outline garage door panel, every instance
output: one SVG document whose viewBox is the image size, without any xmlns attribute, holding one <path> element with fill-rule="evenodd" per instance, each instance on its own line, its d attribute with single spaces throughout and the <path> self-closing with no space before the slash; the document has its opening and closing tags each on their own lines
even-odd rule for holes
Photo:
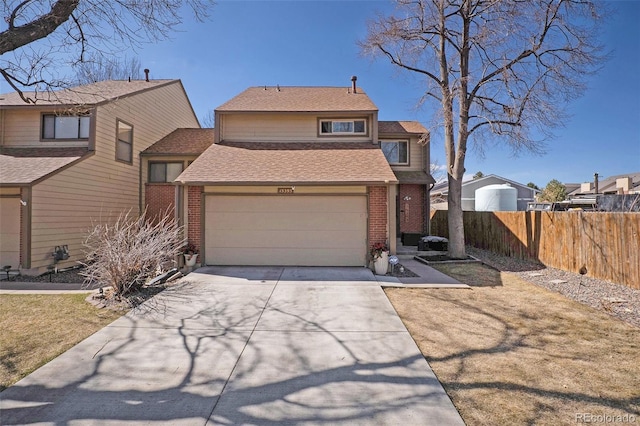
<svg viewBox="0 0 640 426">
<path fill-rule="evenodd" d="M 336 212 L 353 213 L 362 211 L 362 201 L 365 197 L 339 196 L 273 196 L 267 197 L 253 196 L 216 196 L 215 198 L 224 200 L 223 202 L 212 204 L 208 210 L 210 212 L 215 212 L 252 213 L 258 211 L 266 213 L 281 213 L 284 211 L 296 213 L 307 212 Z M 331 199 L 340 200 L 339 205 L 330 201 Z"/>
<path fill-rule="evenodd" d="M 10 265 L 14 268 L 18 268 L 20 261 L 20 199 L 16 198 L 4 198 L 0 197 L 0 266 Z"/>
<path fill-rule="evenodd" d="M 281 265 L 286 266 L 290 265 L 301 266 L 360 266 L 364 265 L 364 261 L 361 256 L 355 256 L 353 250 L 343 249 L 320 249 L 314 248 L 298 249 L 293 253 L 288 249 L 272 248 L 268 250 L 257 248 L 243 248 L 241 249 L 230 249 L 220 250 L 213 254 L 218 265 L 254 265 L 258 266 L 269 265 Z M 242 263 L 238 263 L 238 259 L 242 259 Z"/>
<path fill-rule="evenodd" d="M 310 247 L 327 248 L 342 247 L 357 250 L 362 246 L 362 241 L 359 241 L 360 233 L 356 232 L 330 231 L 325 231 L 325 235 L 323 239 L 317 239 L 303 231 L 240 231 L 221 230 L 211 234 L 220 243 L 214 244 L 217 249 L 250 247 L 253 248 L 267 248 L 274 247 L 273 241 L 278 240 L 280 248 L 306 248 Z"/>
<path fill-rule="evenodd" d="M 205 197 L 205 243 L 207 264 L 234 265 L 310 265 L 335 266 L 360 265 L 365 264 L 367 221 L 366 196 L 239 196 L 216 195 Z"/>
<path fill-rule="evenodd" d="M 214 230 L 238 229 L 253 230 L 291 230 L 302 231 L 307 230 L 311 227 L 328 230 L 343 230 L 347 231 L 353 228 L 353 223 L 361 222 L 363 227 L 366 225 L 366 215 L 362 213 L 326 213 L 319 215 L 315 211 L 313 215 L 306 215 L 307 212 L 301 213 L 284 212 L 282 213 L 262 213 L 254 212 L 241 214 L 237 212 L 223 212 L 225 213 L 215 212 L 216 221 L 209 221 Z"/>
</svg>

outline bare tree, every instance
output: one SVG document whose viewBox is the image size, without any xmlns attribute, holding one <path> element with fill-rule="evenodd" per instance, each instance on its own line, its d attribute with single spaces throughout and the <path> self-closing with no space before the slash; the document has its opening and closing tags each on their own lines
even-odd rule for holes
<svg viewBox="0 0 640 426">
<path fill-rule="evenodd" d="M 430 174 L 434 179 L 436 183 L 437 184 L 446 181 L 446 168 L 441 165 L 440 164 L 438 160 L 436 158 L 430 165 Z"/>
<path fill-rule="evenodd" d="M 12 88 L 20 93 L 24 101 L 34 103 L 38 96 L 25 96 L 22 90 L 31 89 L 35 92 L 69 86 L 73 81 L 65 74 L 68 70 L 99 56 L 118 56 L 122 51 L 139 46 L 143 43 L 165 39 L 182 21 L 180 14 L 182 5 L 189 5 L 197 20 L 202 21 L 207 17 L 213 4 L 212 0 L 155 0 L 133 1 L 73 0 L 3 0 L 2 15 L 7 26 L 0 34 L 0 53 L 3 57 L 0 63 L 0 73 Z"/>
<path fill-rule="evenodd" d="M 99 81 L 114 80 L 141 79 L 142 67 L 139 58 L 130 58 L 126 56 L 122 59 L 117 58 L 111 59 L 101 56 L 97 58 L 89 60 L 80 64 L 77 68 L 74 82 L 80 85 L 94 83 Z"/>
<path fill-rule="evenodd" d="M 551 136 L 553 127 L 561 124 L 566 116 L 563 109 L 565 103 L 581 94 L 586 76 L 595 71 L 605 58 L 600 47 L 596 42 L 603 13 L 601 2 L 580 0 L 397 0 L 397 11 L 387 16 L 380 15 L 369 24 L 367 39 L 360 42 L 363 53 L 385 57 L 400 68 L 417 73 L 427 83 L 422 101 L 437 101 L 444 133 L 448 182 L 448 199 L 449 253 L 453 258 L 463 258 L 465 254 L 461 199 L 461 186 L 465 168 L 465 159 L 469 141 L 482 152 L 483 142 L 502 139 L 517 153 L 522 150 L 543 153 L 543 142 Z"/>
<path fill-rule="evenodd" d="M 209 110 L 206 114 L 201 117 L 201 124 L 203 128 L 214 128 L 215 124 L 215 115 L 214 110 Z"/>
</svg>

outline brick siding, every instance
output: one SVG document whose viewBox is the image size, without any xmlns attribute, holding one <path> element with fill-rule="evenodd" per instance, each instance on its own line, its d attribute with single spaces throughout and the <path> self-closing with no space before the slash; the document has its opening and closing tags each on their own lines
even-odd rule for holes
<svg viewBox="0 0 640 426">
<path fill-rule="evenodd" d="M 147 218 L 156 218 L 165 214 L 169 208 L 173 218 L 175 215 L 175 186 L 170 184 L 145 184 L 145 199 L 147 211 Z"/>
<path fill-rule="evenodd" d="M 379 242 L 384 243 L 388 243 L 388 234 L 387 236 L 388 223 L 387 186 L 371 186 L 369 189 L 369 213 L 368 234 L 369 244 L 372 245 Z"/>
<path fill-rule="evenodd" d="M 400 184 L 398 196 L 399 198 L 399 217 L 400 232 L 417 233 L 421 233 L 425 232 L 425 210 L 424 185 L 414 184 Z M 405 198 L 410 198 L 410 200 L 405 200 Z"/>
<path fill-rule="evenodd" d="M 194 244 L 199 251 L 201 251 L 201 205 L 203 186 L 188 186 L 187 199 L 188 215 L 187 219 L 188 223 L 188 233 L 187 238 L 190 243 Z"/>
</svg>

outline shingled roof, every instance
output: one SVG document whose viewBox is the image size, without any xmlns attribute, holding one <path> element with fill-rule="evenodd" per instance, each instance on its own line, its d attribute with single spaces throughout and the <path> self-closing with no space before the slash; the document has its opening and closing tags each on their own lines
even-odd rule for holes
<svg viewBox="0 0 640 426">
<path fill-rule="evenodd" d="M 65 89 L 51 92 L 24 92 L 25 96 L 36 100 L 36 105 L 95 105 L 106 101 L 124 97 L 147 90 L 174 83 L 180 82 L 180 80 L 153 80 L 149 81 L 141 80 L 107 80 L 85 85 L 77 86 L 69 89 Z M 23 101 L 17 92 L 10 92 L 12 93 L 0 94 L 0 108 L 11 106 L 31 106 L 34 104 L 28 104 Z"/>
<path fill-rule="evenodd" d="M 17 185 L 28 185 L 77 161 L 89 154 L 87 148 L 2 148 L 0 151 L 0 185 L 4 186 Z"/>
<path fill-rule="evenodd" d="M 146 149 L 140 154 L 145 155 L 198 155 L 204 152 L 207 148 L 213 144 L 214 138 L 214 128 L 180 128 L 175 130 Z"/>
<path fill-rule="evenodd" d="M 210 147 L 175 180 L 184 184 L 279 184 L 283 183 L 294 184 L 376 184 L 397 183 L 397 179 L 380 149 L 325 149 L 303 150 L 253 150 L 215 144 Z"/>
<path fill-rule="evenodd" d="M 378 128 L 379 134 L 391 133 L 392 134 L 401 134 L 405 133 L 410 134 L 423 134 L 428 133 L 428 130 L 420 123 L 416 121 L 378 121 Z"/>
<path fill-rule="evenodd" d="M 349 87 L 269 87 L 264 86 L 249 88 L 217 108 L 216 111 L 225 112 L 249 111 L 256 112 L 328 112 L 339 111 L 343 112 L 378 111 L 377 107 L 362 89 L 358 88 L 355 94 Z"/>
</svg>

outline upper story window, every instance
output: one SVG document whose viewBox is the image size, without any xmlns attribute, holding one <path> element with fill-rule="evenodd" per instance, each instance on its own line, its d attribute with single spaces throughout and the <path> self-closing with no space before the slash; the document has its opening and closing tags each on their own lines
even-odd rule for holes
<svg viewBox="0 0 640 426">
<path fill-rule="evenodd" d="M 130 125 L 122 121 L 118 120 L 117 123 L 117 127 L 116 131 L 117 135 L 116 148 L 116 159 L 123 162 L 132 163 L 133 159 L 132 155 L 133 153 L 133 126 Z"/>
<path fill-rule="evenodd" d="M 408 141 L 404 140 L 397 140 L 393 141 L 380 141 L 381 148 L 389 164 L 394 165 L 406 165 L 409 163 L 408 148 Z"/>
<path fill-rule="evenodd" d="M 320 120 L 320 135 L 366 135 L 366 120 L 362 119 L 337 119 L 335 120 Z"/>
<path fill-rule="evenodd" d="M 149 176 L 148 181 L 151 183 L 162 183 L 173 182 L 180 174 L 183 170 L 183 162 L 154 162 L 149 164 Z"/>
<path fill-rule="evenodd" d="M 42 114 L 42 139 L 47 139 L 54 140 L 59 139 L 70 140 L 89 139 L 90 116 L 86 115 L 68 115 Z"/>
</svg>

